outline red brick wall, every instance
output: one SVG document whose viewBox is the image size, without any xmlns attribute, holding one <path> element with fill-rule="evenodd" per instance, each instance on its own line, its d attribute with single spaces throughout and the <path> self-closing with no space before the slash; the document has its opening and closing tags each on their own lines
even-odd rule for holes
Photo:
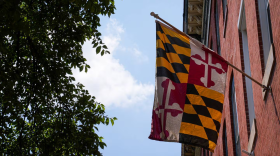
<svg viewBox="0 0 280 156">
<path fill-rule="evenodd" d="M 260 86 L 253 82 L 253 92 L 256 120 L 257 132 L 256 143 L 254 151 L 256 156 L 275 156 L 280 155 L 280 74 L 280 66 L 278 62 L 280 61 L 280 36 L 280 0 L 270 0 L 271 20 L 273 37 L 276 62 L 272 78 L 271 85 L 274 97 L 275 104 L 270 93 L 264 102 L 262 98 L 262 90 Z M 245 88 L 244 76 L 240 73 L 230 67 L 229 68 L 227 77 L 223 115 L 221 122 L 220 131 L 217 146 L 214 152 L 213 156 L 224 156 L 223 141 L 223 133 L 224 121 L 226 121 L 228 154 L 230 156 L 234 156 L 233 133 L 229 95 L 231 78 L 233 73 L 235 83 L 236 99 L 238 115 L 239 131 L 241 143 L 241 149 L 247 150 L 250 131 L 249 122 L 248 111 Z M 224 58 L 237 67 L 244 70 L 244 64 L 242 48 L 242 39 L 240 36 L 237 26 L 241 0 L 228 0 L 228 7 L 227 24 L 225 34 L 225 39 L 223 36 L 224 30 L 222 0 L 212 0 L 209 40 L 209 44 L 213 41 L 213 50 L 217 50 L 216 30 L 214 10 L 215 10 L 215 3 L 218 3 L 221 53 Z M 264 69 L 263 60 L 262 41 L 260 29 L 257 0 L 244 0 L 248 40 L 248 44 L 252 77 L 256 79 L 257 81 L 262 82 Z M 244 156 L 247 154 L 243 153 L 241 154 Z"/>
</svg>

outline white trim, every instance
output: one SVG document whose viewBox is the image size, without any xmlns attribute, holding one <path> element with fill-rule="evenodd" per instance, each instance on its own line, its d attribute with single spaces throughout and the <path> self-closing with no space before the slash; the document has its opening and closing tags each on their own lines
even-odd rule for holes
<svg viewBox="0 0 280 156">
<path fill-rule="evenodd" d="M 275 61 L 274 56 L 274 51 L 273 46 L 271 43 L 269 55 L 268 57 L 266 66 L 264 75 L 263 76 L 262 84 L 268 87 L 269 83 L 271 78 L 272 70 L 274 66 Z M 262 93 L 263 99 L 265 99 L 266 95 L 269 90 L 263 90 Z"/>
<path fill-rule="evenodd" d="M 241 0 L 240 8 L 238 20 L 237 26 L 238 30 L 241 30 L 242 21 L 242 17 L 244 9 L 244 0 Z"/>
<path fill-rule="evenodd" d="M 247 150 L 250 154 L 253 150 L 253 146 L 255 141 L 256 133 L 257 133 L 256 130 L 256 119 L 254 119 L 251 127 L 251 130 L 248 143 L 248 150 Z"/>
</svg>

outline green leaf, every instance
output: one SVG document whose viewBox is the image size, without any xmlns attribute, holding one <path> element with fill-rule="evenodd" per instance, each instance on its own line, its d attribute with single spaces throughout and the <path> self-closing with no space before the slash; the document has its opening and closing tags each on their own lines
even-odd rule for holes
<svg viewBox="0 0 280 156">
<path fill-rule="evenodd" d="M 96 54 L 100 53 L 101 47 L 102 46 L 98 46 L 96 49 Z"/>
<path fill-rule="evenodd" d="M 94 128 L 98 131 L 99 131 L 97 127 L 95 125 Z"/>
<path fill-rule="evenodd" d="M 102 136 L 97 139 L 99 139 L 99 143 L 100 141 L 101 143 L 104 138 Z"/>
<path fill-rule="evenodd" d="M 104 2 L 106 6 L 109 5 L 109 0 L 104 0 Z"/>
<path fill-rule="evenodd" d="M 101 53 L 101 56 L 105 55 L 104 54 L 104 48 Z"/>
<path fill-rule="evenodd" d="M 80 72 L 83 70 L 84 66 L 82 66 L 84 65 L 80 66 L 79 71 L 80 69 Z"/>
<path fill-rule="evenodd" d="M 98 32 L 96 34 L 97 37 L 101 36 L 101 34 L 102 33 Z"/>
<path fill-rule="evenodd" d="M 96 48 L 98 44 L 99 43 L 95 43 L 93 46 L 93 48 Z"/>
<path fill-rule="evenodd" d="M 112 126 L 114 125 L 114 119 L 111 118 L 111 120 L 110 118 Z"/>
<path fill-rule="evenodd" d="M 105 110 L 105 106 L 106 105 L 102 104 L 101 105 L 102 110 Z"/>
<path fill-rule="evenodd" d="M 106 125 L 109 125 L 109 118 L 106 118 Z"/>
<path fill-rule="evenodd" d="M 95 7 L 91 7 L 90 11 L 93 13 L 95 12 Z"/>
<path fill-rule="evenodd" d="M 100 146 L 103 150 L 106 145 L 104 142 L 100 142 L 99 146 Z"/>
</svg>

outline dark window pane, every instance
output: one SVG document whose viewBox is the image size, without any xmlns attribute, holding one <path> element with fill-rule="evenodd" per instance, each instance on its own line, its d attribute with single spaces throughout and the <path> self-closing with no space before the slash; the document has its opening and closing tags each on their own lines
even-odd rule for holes
<svg viewBox="0 0 280 156">
<path fill-rule="evenodd" d="M 258 0 L 259 17 L 261 28 L 262 39 L 263 45 L 264 63 L 265 67 L 266 66 L 269 53 L 271 47 L 272 39 L 271 31 L 270 26 L 270 14 L 269 5 L 267 0 Z"/>
<path fill-rule="evenodd" d="M 236 97 L 234 83 L 234 77 L 232 77 L 231 92 L 231 102 L 232 108 L 231 108 L 233 116 L 233 124 L 234 128 L 233 129 L 234 137 L 234 141 L 236 149 L 236 156 L 241 156 L 240 142 L 239 139 L 239 132 L 238 117 L 236 101 Z"/>
<path fill-rule="evenodd" d="M 224 122 L 223 138 L 224 153 L 224 156 L 228 156 L 228 152 L 227 139 L 227 133 L 226 126 L 226 122 Z"/>
<path fill-rule="evenodd" d="M 225 21 L 225 18 L 226 14 L 225 16 L 226 12 L 227 0 L 222 0 L 223 10 L 223 18 Z"/>
</svg>

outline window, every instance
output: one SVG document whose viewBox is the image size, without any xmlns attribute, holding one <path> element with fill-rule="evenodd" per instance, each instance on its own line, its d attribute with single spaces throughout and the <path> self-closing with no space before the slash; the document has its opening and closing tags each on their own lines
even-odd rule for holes
<svg viewBox="0 0 280 156">
<path fill-rule="evenodd" d="M 227 9 L 226 11 L 227 7 L 227 0 L 222 0 L 223 10 L 223 17 L 224 21 L 226 17 L 226 13 Z"/>
<path fill-rule="evenodd" d="M 224 153 L 223 151 L 224 155 L 224 156 L 228 156 L 228 152 L 227 139 L 226 123 L 224 120 L 224 124 L 223 128 L 224 126 L 223 131 L 223 145 Z"/>
<path fill-rule="evenodd" d="M 268 0 L 258 0 L 259 16 L 261 28 L 262 39 L 263 45 L 264 63 L 265 68 L 267 63 L 267 62 L 271 46 L 272 42 L 273 44 L 272 38 L 271 27 L 270 16 L 270 12 Z"/>
<path fill-rule="evenodd" d="M 273 50 L 273 41 L 271 25 L 270 13 L 269 0 L 258 0 L 259 21 L 260 22 L 261 30 L 261 35 L 263 47 L 264 48 L 260 50 L 263 50 L 263 60 L 264 65 L 262 66 L 264 70 L 264 73 L 262 83 L 263 85 L 268 86 L 274 64 L 275 62 Z M 263 98 L 264 100 L 267 92 L 267 91 L 263 91 Z"/>
<path fill-rule="evenodd" d="M 225 38 L 226 31 L 227 21 L 227 13 L 228 11 L 227 0 L 222 0 L 223 9 L 223 13 L 224 25 L 223 37 Z"/>
<path fill-rule="evenodd" d="M 212 42 L 213 38 L 211 38 L 210 43 L 210 49 L 213 50 L 213 40 Z"/>
<path fill-rule="evenodd" d="M 220 44 L 220 40 L 219 25 L 219 17 L 218 8 L 218 4 L 217 0 L 214 2 L 216 2 L 215 5 L 215 11 L 214 9 L 215 19 L 216 31 L 217 45 L 217 52 L 220 56 L 221 54 Z"/>
<path fill-rule="evenodd" d="M 233 138 L 235 149 L 236 156 L 241 156 L 241 151 L 240 140 L 239 133 L 238 116 L 237 110 L 236 97 L 234 83 L 234 76 L 232 76 L 231 88 L 230 91 L 231 91 L 230 96 L 231 110 L 232 116 L 233 130 L 234 138 Z"/>
<path fill-rule="evenodd" d="M 242 43 L 242 47 L 243 51 L 240 52 L 243 53 L 244 71 L 247 75 L 251 76 L 250 60 L 249 56 L 248 41 L 247 31 L 246 22 L 245 9 L 244 5 L 244 1 L 242 1 L 240 14 L 239 19 L 239 26 L 238 28 L 241 33 Z M 252 82 L 249 78 L 245 77 L 245 89 L 246 87 L 245 93 L 247 94 L 245 97 L 247 101 L 248 110 L 249 116 L 249 125 L 250 129 L 251 129 L 253 121 L 255 117 L 254 103 L 253 99 L 253 95 Z"/>
<path fill-rule="evenodd" d="M 239 29 L 242 40 L 240 47 L 242 47 L 242 49 L 239 53 L 243 53 L 243 59 L 242 57 L 244 64 L 244 71 L 247 75 L 251 76 L 250 60 L 249 56 L 248 41 L 247 31 L 246 22 L 245 9 L 244 4 L 244 0 L 242 0 L 241 4 L 240 13 L 239 11 L 238 29 Z M 244 96 L 248 102 L 244 104 L 247 104 L 249 117 L 249 123 L 247 123 L 251 131 L 252 124 L 255 117 L 254 103 L 253 99 L 253 95 L 252 82 L 249 78 L 245 77 L 245 87 L 246 89 L 244 90 L 245 94 Z"/>
<path fill-rule="evenodd" d="M 254 104 L 253 97 L 252 80 L 248 79 L 250 78 L 245 77 L 245 81 L 247 97 L 247 102 L 249 114 L 249 118 L 250 128 L 251 129 L 253 121 L 255 117 Z M 250 60 L 249 57 L 248 44 L 247 31 L 243 29 L 242 34 L 243 49 L 244 65 L 245 73 L 251 76 Z"/>
</svg>

